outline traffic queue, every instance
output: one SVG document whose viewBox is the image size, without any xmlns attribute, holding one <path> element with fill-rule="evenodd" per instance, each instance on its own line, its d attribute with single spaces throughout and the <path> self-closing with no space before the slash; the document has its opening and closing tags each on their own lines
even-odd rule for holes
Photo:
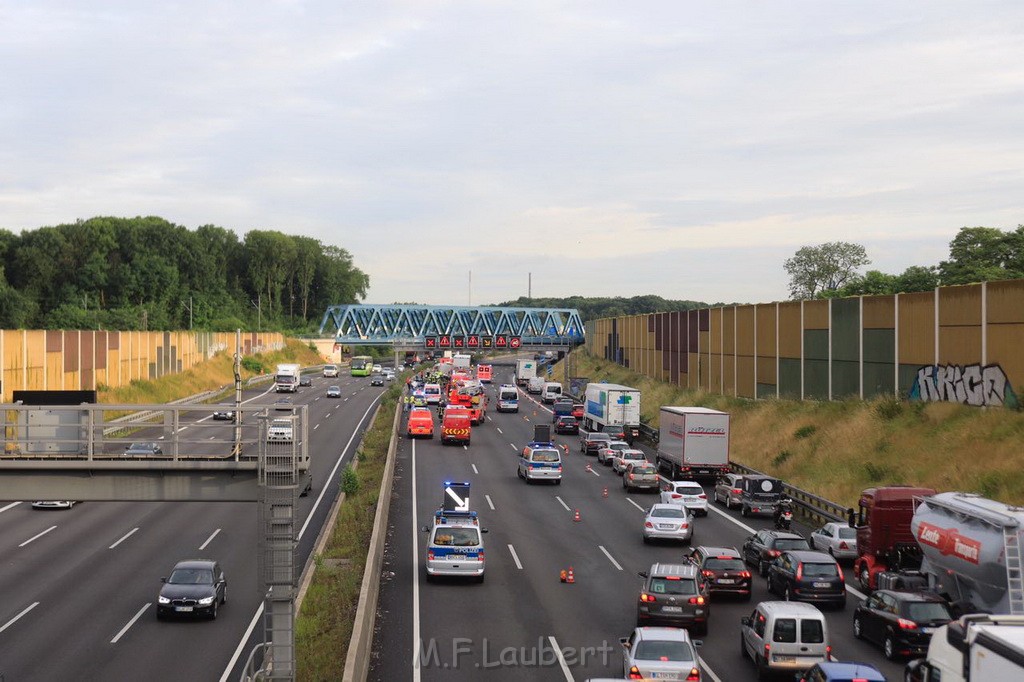
<svg viewBox="0 0 1024 682">
<path fill-rule="evenodd" d="M 975 678 L 952 676 L 929 648 L 934 632 L 956 624 L 958 615 L 978 610 L 977 603 L 959 611 L 948 591 L 939 594 L 921 568 L 879 565 L 898 548 L 929 541 L 937 522 L 917 518 L 921 497 L 931 502 L 927 509 L 947 526 L 974 515 L 992 524 L 1000 514 L 1005 527 L 1024 527 L 1024 513 L 956 493 L 878 488 L 864 492 L 860 519 L 825 523 L 804 537 L 793 528 L 794 504 L 783 481 L 766 475 L 731 471 L 728 456 L 728 415 L 701 408 L 679 407 L 661 408 L 665 424 L 683 424 L 706 440 L 697 444 L 675 434 L 664 434 L 653 458 L 636 441 L 636 430 L 628 423 L 603 423 L 598 427 L 580 414 L 584 406 L 559 392 L 533 403 L 551 413 L 552 424 L 534 424 L 532 438 L 519 449 L 515 475 L 525 483 L 561 484 L 571 447 L 554 436 L 578 434 L 579 456 L 586 458 L 586 470 L 601 466 L 619 476 L 624 493 L 649 492 L 655 497 L 638 523 L 642 543 L 678 543 L 686 548 L 676 561 L 657 561 L 644 571 L 636 600 L 636 630 L 621 638 L 623 678 L 705 680 L 698 650 L 711 626 L 715 603 L 725 598 L 751 600 L 755 578 L 762 578 L 774 599 L 759 602 L 737 622 L 722 627 L 738 627 L 742 654 L 759 680 L 779 673 L 802 680 L 885 680 L 884 675 L 871 664 L 836 662 L 824 609 L 845 610 L 848 594 L 844 561 L 867 594 L 852 615 L 853 636 L 877 644 L 888 660 L 924 658 L 907 663 L 907 680 L 927 680 L 947 679 L 969 680 Z M 427 575 L 469 575 L 482 581 L 484 572 L 482 531 L 475 511 L 468 509 L 469 483 L 445 500 L 463 501 L 464 507 L 438 515 L 433 524 L 459 533 L 432 531 L 427 557 Z M 486 423 L 487 393 L 472 369 L 440 367 L 410 382 L 411 395 L 432 378 L 443 388 L 437 407 L 442 421 L 441 438 L 469 444 L 473 426 Z M 719 515 L 738 508 L 741 516 L 771 518 L 772 527 L 755 531 L 738 547 L 702 541 L 699 518 L 708 516 L 711 502 L 720 505 Z M 994 609 L 1011 610 L 1010 598 L 1024 602 L 1020 589 L 1020 548 L 1012 555 L 1007 533 L 997 532 L 992 544 L 1001 547 L 1002 589 L 996 584 Z M 950 555 L 971 559 L 967 527 L 952 541 L 935 547 L 936 573 L 957 575 L 962 589 L 974 579 L 972 572 L 951 566 Z M 534 400 L 514 383 L 495 386 L 498 413 L 517 413 L 524 400 Z M 607 394 L 617 392 L 616 404 L 640 403 L 638 390 L 591 383 L 586 393 L 607 403 Z M 413 407 L 408 418 L 407 435 L 433 437 L 433 414 Z M 450 536 L 457 536 L 467 550 L 445 550 Z M 445 432 L 445 421 L 457 417 L 458 431 Z M 575 582 L 572 568 L 562 572 L 562 582 Z M 907 529 L 899 539 L 882 527 Z M 480 410 L 479 422 L 468 418 L 473 409 Z M 1015 574 L 1007 557 L 1018 560 Z M 479 547 L 478 564 L 469 556 Z M 593 428 L 580 430 L 580 420 Z"/>
</svg>

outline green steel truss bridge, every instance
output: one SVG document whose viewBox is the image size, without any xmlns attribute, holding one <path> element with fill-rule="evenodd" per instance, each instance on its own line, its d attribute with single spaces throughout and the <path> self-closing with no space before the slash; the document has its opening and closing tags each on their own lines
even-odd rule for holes
<svg viewBox="0 0 1024 682">
<path fill-rule="evenodd" d="M 549 308 L 355 304 L 329 307 L 325 314 L 320 329 L 320 334 L 334 330 L 336 343 L 347 345 L 389 345 L 443 350 L 480 349 L 514 350 L 523 347 L 575 346 L 584 343 L 584 325 L 578 310 Z"/>
</svg>

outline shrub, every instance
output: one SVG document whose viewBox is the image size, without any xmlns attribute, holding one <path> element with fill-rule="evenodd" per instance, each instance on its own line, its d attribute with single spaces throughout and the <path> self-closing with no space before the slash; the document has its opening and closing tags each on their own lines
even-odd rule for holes
<svg viewBox="0 0 1024 682">
<path fill-rule="evenodd" d="M 352 495 L 359 491 L 359 480 L 356 471 L 348 464 L 343 471 L 341 484 L 342 490 L 346 495 Z"/>
<path fill-rule="evenodd" d="M 864 472 L 868 480 L 873 483 L 891 482 L 896 479 L 895 471 L 889 466 L 884 464 L 880 464 L 870 461 L 866 461 L 863 465 Z"/>
<path fill-rule="evenodd" d="M 902 415 L 904 407 L 902 400 L 892 397 L 880 400 L 876 406 L 876 414 L 882 419 L 890 421 L 897 418 Z"/>
<path fill-rule="evenodd" d="M 241 361 L 241 366 L 246 370 L 258 374 L 264 374 L 264 369 L 263 364 L 257 358 L 250 356 L 244 356 Z"/>
<path fill-rule="evenodd" d="M 805 425 L 797 429 L 794 435 L 797 440 L 800 440 L 808 438 L 816 432 L 816 426 L 812 425 Z"/>
<path fill-rule="evenodd" d="M 788 450 L 782 450 L 773 458 L 772 463 L 775 467 L 781 466 L 785 462 L 792 456 L 792 452 Z"/>
</svg>

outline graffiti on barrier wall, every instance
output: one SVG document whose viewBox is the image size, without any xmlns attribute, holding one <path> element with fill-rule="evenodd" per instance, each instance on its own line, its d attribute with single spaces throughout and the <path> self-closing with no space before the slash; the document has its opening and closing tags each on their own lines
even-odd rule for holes
<svg viewBox="0 0 1024 682">
<path fill-rule="evenodd" d="M 965 365 L 930 365 L 919 368 L 909 395 L 910 400 L 955 402 L 973 406 L 1003 406 L 1016 409 L 1019 405 L 1017 397 L 1010 382 L 1000 366 L 995 364 L 983 366 L 979 364 Z"/>
</svg>

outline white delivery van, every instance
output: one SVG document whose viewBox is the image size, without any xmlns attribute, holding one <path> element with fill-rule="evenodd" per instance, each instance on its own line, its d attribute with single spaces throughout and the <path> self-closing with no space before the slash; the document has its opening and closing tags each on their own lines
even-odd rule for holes
<svg viewBox="0 0 1024 682">
<path fill-rule="evenodd" d="M 556 399 L 560 397 L 562 393 L 562 385 L 558 382 L 545 382 L 541 394 L 542 402 L 548 404 L 554 403 Z"/>
</svg>

